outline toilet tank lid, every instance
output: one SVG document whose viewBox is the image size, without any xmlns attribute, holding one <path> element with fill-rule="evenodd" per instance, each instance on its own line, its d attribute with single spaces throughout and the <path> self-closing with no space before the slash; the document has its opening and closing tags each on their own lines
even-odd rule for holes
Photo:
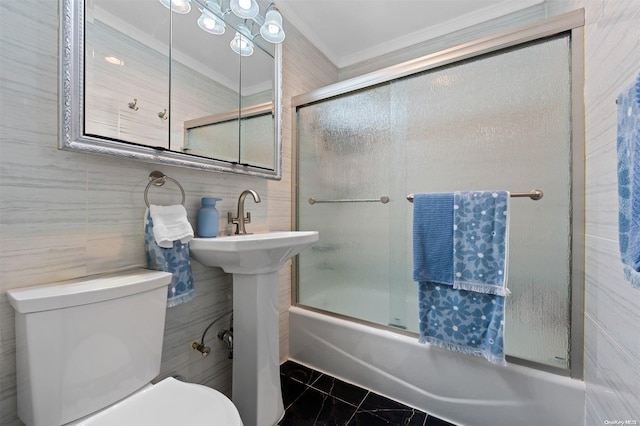
<svg viewBox="0 0 640 426">
<path fill-rule="evenodd" d="M 137 268 L 108 274 L 102 274 L 54 283 L 11 290 L 7 292 L 8 298 L 11 305 L 16 311 L 23 314 L 63 308 L 99 302 L 127 296 L 152 290 L 170 284 L 172 273 Z"/>
</svg>

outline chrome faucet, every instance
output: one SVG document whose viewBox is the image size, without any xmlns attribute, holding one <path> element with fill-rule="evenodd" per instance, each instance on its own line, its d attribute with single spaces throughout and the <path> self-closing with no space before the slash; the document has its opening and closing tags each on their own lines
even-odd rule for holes
<svg viewBox="0 0 640 426">
<path fill-rule="evenodd" d="M 246 232 L 245 224 L 251 223 L 251 216 L 250 212 L 246 212 L 246 219 L 244 216 L 244 202 L 247 195 L 251 194 L 256 204 L 262 201 L 259 195 L 256 191 L 249 189 L 242 191 L 239 197 L 238 204 L 237 217 L 234 218 L 232 212 L 228 212 L 228 223 L 237 225 L 236 229 L 235 234 L 239 235 L 246 234 L 251 234 Z"/>
</svg>

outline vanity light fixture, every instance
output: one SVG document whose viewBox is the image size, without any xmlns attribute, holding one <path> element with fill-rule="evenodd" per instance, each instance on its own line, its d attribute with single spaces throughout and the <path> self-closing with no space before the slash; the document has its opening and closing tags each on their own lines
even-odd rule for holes
<svg viewBox="0 0 640 426">
<path fill-rule="evenodd" d="M 190 0 L 159 0 L 161 4 L 172 11 L 182 14 L 186 14 L 190 12 L 191 6 Z"/>
<path fill-rule="evenodd" d="M 224 16 L 231 13 L 237 17 L 244 20 L 244 24 L 237 24 L 237 30 L 230 44 L 233 51 L 243 56 L 249 56 L 253 54 L 254 46 L 253 39 L 260 34 L 265 41 L 276 44 L 282 43 L 285 38 L 283 27 L 282 16 L 273 2 L 268 6 L 264 18 L 259 13 L 259 7 L 256 0 L 230 0 L 228 8 L 222 8 L 223 0 L 196 0 L 198 4 L 202 6 L 200 16 L 197 21 L 198 26 L 206 32 L 217 35 L 224 34 L 226 27 Z M 161 4 L 175 12 L 185 14 L 191 10 L 191 0 L 159 0 Z M 260 29 L 254 33 L 253 29 Z"/>
<path fill-rule="evenodd" d="M 206 0 L 206 8 L 202 8 L 202 13 L 197 22 L 199 27 L 203 30 L 212 34 L 219 35 L 225 34 L 226 24 L 218 16 L 222 15 L 220 4 L 216 1 Z"/>
<path fill-rule="evenodd" d="M 259 7 L 255 0 L 231 0 L 229 6 L 232 12 L 237 16 L 244 19 L 251 19 L 256 17 L 259 11 Z"/>
<path fill-rule="evenodd" d="M 253 43 L 246 34 L 250 34 L 247 26 L 241 23 L 238 27 L 239 31 L 236 31 L 235 36 L 230 43 L 231 49 L 236 53 L 242 56 L 249 56 L 253 54 L 254 47 Z"/>
<path fill-rule="evenodd" d="M 281 15 L 272 3 L 269 7 L 265 16 L 265 20 L 260 29 L 261 36 L 267 41 L 273 43 L 280 43 L 285 39 L 285 34 L 283 30 L 282 19 Z"/>
</svg>

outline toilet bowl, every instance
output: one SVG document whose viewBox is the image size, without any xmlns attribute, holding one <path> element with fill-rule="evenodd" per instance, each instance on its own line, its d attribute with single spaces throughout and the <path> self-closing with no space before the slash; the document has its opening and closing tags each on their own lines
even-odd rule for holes
<svg viewBox="0 0 640 426">
<path fill-rule="evenodd" d="M 16 312 L 16 351 L 18 416 L 28 426 L 80 425 L 89 426 L 194 426 L 198 425 L 241 426 L 242 422 L 237 409 L 225 395 L 206 386 L 183 382 L 170 377 L 151 385 L 160 372 L 166 308 L 167 286 L 171 280 L 171 274 L 165 272 L 136 269 L 112 274 L 87 277 L 75 280 L 7 291 L 9 301 Z"/>
<path fill-rule="evenodd" d="M 74 422 L 69 423 L 64 426 L 112 426 L 116 425 L 149 426 L 194 426 L 198 425 L 207 426 L 242 426 L 243 424 L 236 408 L 226 396 L 214 389 L 201 385 L 181 382 L 169 376 L 154 385 L 147 386 L 130 396 L 99 412 Z"/>
</svg>

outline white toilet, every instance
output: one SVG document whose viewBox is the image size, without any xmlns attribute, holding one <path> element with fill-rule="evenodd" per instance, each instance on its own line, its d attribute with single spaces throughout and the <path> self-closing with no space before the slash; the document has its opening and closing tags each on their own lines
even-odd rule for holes
<svg viewBox="0 0 640 426">
<path fill-rule="evenodd" d="M 170 377 L 152 385 L 151 381 L 160 371 L 166 304 L 167 287 L 172 275 L 164 272 L 136 269 L 118 273 L 8 291 L 9 300 L 16 312 L 18 415 L 27 426 L 36 425 L 51 426 L 55 425 L 136 426 L 242 425 L 238 411 L 229 399 L 220 392 L 202 385 L 186 383 Z"/>
</svg>

